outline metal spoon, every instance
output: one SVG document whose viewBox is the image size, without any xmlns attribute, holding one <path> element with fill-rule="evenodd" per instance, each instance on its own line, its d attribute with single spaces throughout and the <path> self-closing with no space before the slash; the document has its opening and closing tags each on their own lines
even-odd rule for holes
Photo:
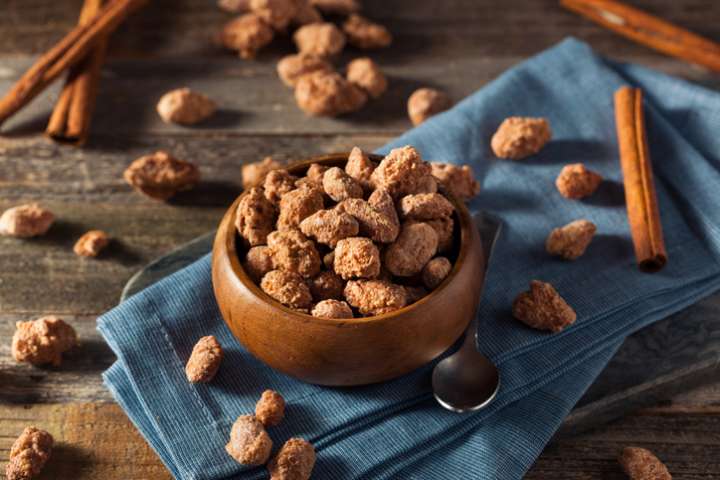
<svg viewBox="0 0 720 480">
<path fill-rule="evenodd" d="M 499 373 L 495 365 L 485 356 L 477 350 L 476 341 L 478 322 L 477 314 L 475 314 L 466 331 L 463 343 L 459 350 L 441 361 L 435 366 L 432 376 L 432 384 L 434 396 L 439 403 L 445 408 L 457 412 L 467 412 L 481 409 L 490 404 L 497 394 L 500 384 Z M 472 217 L 481 235 L 483 245 L 485 245 L 486 269 L 500 231 L 501 224 L 500 220 L 486 213 L 477 213 Z"/>
</svg>

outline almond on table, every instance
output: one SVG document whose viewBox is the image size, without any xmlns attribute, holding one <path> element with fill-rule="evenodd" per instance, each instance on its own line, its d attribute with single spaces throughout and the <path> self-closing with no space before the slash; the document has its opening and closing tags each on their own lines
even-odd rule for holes
<svg viewBox="0 0 720 480">
<path fill-rule="evenodd" d="M 37 203 L 30 203 L 10 208 L 4 212 L 0 218 L 0 235 L 22 238 L 26 238 L 44 235 L 50 228 L 55 218 L 52 212 L 42 207 Z"/>
<path fill-rule="evenodd" d="M 444 93 L 434 88 L 421 88 L 412 93 L 408 100 L 407 108 L 409 117 L 413 125 L 418 126 L 429 118 L 450 108 L 451 104 L 450 98 Z"/>
<path fill-rule="evenodd" d="M 603 179 L 600 175 L 586 168 L 584 164 L 580 163 L 566 165 L 561 171 L 556 180 L 556 187 L 562 196 L 569 199 L 580 199 L 592 195 L 597 189 Z"/>
<path fill-rule="evenodd" d="M 161 150 L 152 154 L 143 156 L 132 162 L 125 171 L 123 175 L 126 182 L 136 190 L 154 199 L 161 200 L 167 200 L 180 191 L 191 189 L 200 181 L 200 172 L 194 164 L 174 157 L 167 152 Z"/>
<path fill-rule="evenodd" d="M 555 333 L 574 323 L 576 319 L 576 312 L 568 305 L 551 284 L 533 279 L 530 283 L 530 290 L 518 295 L 512 305 L 512 312 L 514 317 L 532 328 L 543 330 L 548 330 Z"/>
<path fill-rule="evenodd" d="M 73 327 L 61 319 L 55 316 L 46 316 L 30 321 L 21 321 L 16 323 L 16 330 L 12 339 L 11 351 L 15 360 L 19 362 L 27 362 L 37 366 L 49 364 L 56 366 L 60 366 L 62 362 L 62 354 L 78 344 L 77 335 Z"/>
<path fill-rule="evenodd" d="M 387 89 L 387 80 L 385 76 L 381 71 L 378 65 L 368 57 L 363 57 L 353 60 L 348 64 L 346 77 L 348 81 L 363 89 L 371 98 L 379 98 Z"/>
<path fill-rule="evenodd" d="M 165 123 L 174 123 L 182 125 L 193 125 L 207 119 L 215 113 L 217 106 L 213 101 L 206 96 L 198 92 L 193 91 L 188 88 L 180 88 L 166 93 L 160 99 L 157 105 L 157 112 Z"/>
<path fill-rule="evenodd" d="M 583 254 L 590 243 L 596 231 L 596 226 L 591 222 L 585 219 L 581 219 L 572 222 L 564 226 L 552 230 L 546 241 L 546 249 L 548 253 L 559 256 L 568 260 L 574 260 L 578 258 Z"/>
<path fill-rule="evenodd" d="M 357 14 L 351 14 L 343 25 L 343 30 L 346 34 L 348 43 L 353 46 L 362 49 L 373 49 L 384 48 L 390 46 L 393 39 L 391 33 L 383 26 L 377 23 L 373 22 L 362 16 Z"/>
<path fill-rule="evenodd" d="M 549 122 L 544 118 L 522 117 L 509 117 L 503 121 L 491 139 L 491 146 L 493 151 L 497 157 L 507 159 L 519 160 L 538 153 L 552 137 L 552 133 Z"/>
<path fill-rule="evenodd" d="M 298 8 L 296 0 L 250 0 L 249 4 L 250 10 L 258 16 L 258 17 L 277 31 L 284 31 L 288 25 L 295 16 L 297 12 Z"/>
<path fill-rule="evenodd" d="M 271 42 L 274 36 L 274 32 L 271 26 L 254 13 L 247 13 L 225 24 L 220 35 L 220 39 L 224 47 L 238 52 L 240 57 L 244 59 L 253 59 L 259 50 Z"/>
<path fill-rule="evenodd" d="M 10 449 L 9 460 L 5 470 L 6 480 L 30 480 L 40 474 L 51 455 L 54 442 L 52 435 L 45 431 L 32 426 L 25 428 L 19 437 L 15 440 Z"/>
<path fill-rule="evenodd" d="M 278 75 L 284 84 L 289 87 L 295 87 L 300 77 L 309 73 L 320 71 L 329 73 L 334 71 L 331 63 L 319 56 L 306 53 L 299 53 L 297 54 L 289 55 L 282 58 L 277 65 L 277 71 Z"/>
<path fill-rule="evenodd" d="M 302 76 L 297 83 L 295 90 L 295 98 L 297 105 L 307 114 L 313 116 L 328 116 L 332 117 L 357 111 L 364 106 L 368 98 L 364 91 L 335 72 L 328 72 L 319 70 Z"/>
<path fill-rule="evenodd" d="M 623 469 L 631 480 L 672 480 L 672 477 L 666 466 L 650 451 L 644 448 L 632 447 L 626 447 L 620 456 L 619 461 Z"/>
<path fill-rule="evenodd" d="M 90 257 L 97 257 L 103 249 L 107 247 L 110 241 L 109 237 L 106 232 L 99 230 L 92 230 L 87 232 L 78 239 L 73 248 L 74 253 L 79 256 Z"/>
<path fill-rule="evenodd" d="M 293 39 L 300 53 L 314 55 L 323 58 L 333 57 L 339 54 L 343 49 L 345 45 L 345 36 L 333 23 L 326 22 L 322 23 L 314 23 L 300 27 L 293 35 Z"/>
</svg>

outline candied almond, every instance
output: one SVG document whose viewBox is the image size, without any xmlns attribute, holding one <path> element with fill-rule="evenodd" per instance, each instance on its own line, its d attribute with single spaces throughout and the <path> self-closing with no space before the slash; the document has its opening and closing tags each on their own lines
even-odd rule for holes
<svg viewBox="0 0 720 480">
<path fill-rule="evenodd" d="M 293 272 L 278 270 L 274 270 L 267 273 L 261 280 L 261 289 L 271 297 L 281 303 L 289 307 L 297 309 L 304 309 L 309 308 L 312 302 L 312 297 L 309 288 L 301 276 Z"/>
<path fill-rule="evenodd" d="M 360 10 L 360 4 L 359 0 L 310 0 L 310 3 L 323 13 L 333 15 L 348 15 L 356 12 Z"/>
<path fill-rule="evenodd" d="M 491 147 L 496 156 L 500 158 L 519 160 L 539 152 L 547 142 L 551 139 L 552 133 L 549 122 L 544 118 L 520 117 L 509 117 L 503 121 L 491 139 Z"/>
<path fill-rule="evenodd" d="M 278 169 L 282 168 L 282 164 L 269 156 L 260 161 L 244 164 L 241 170 L 243 188 L 247 189 L 254 186 L 258 186 L 262 184 L 267 174 L 272 170 Z"/>
<path fill-rule="evenodd" d="M 286 193 L 281 197 L 280 204 L 280 210 L 277 225 L 278 230 L 285 230 L 293 228 L 298 228 L 301 222 L 308 217 L 323 209 L 324 203 L 322 194 L 319 189 L 305 186 L 301 187 Z"/>
<path fill-rule="evenodd" d="M 373 172 L 371 179 L 376 188 L 386 189 L 393 198 L 398 198 L 405 195 L 419 193 L 419 189 L 431 175 L 431 167 L 427 162 L 423 161 L 418 151 L 410 145 L 393 149 L 383 159 Z"/>
<path fill-rule="evenodd" d="M 345 282 L 336 272 L 327 270 L 329 271 L 321 271 L 318 275 L 309 281 L 309 286 L 314 300 L 319 301 L 331 299 L 342 299 Z"/>
<path fill-rule="evenodd" d="M 264 21 L 260 17 L 253 13 L 247 13 L 225 24 L 220 36 L 223 46 L 228 49 L 238 51 L 241 58 L 246 59 L 251 59 L 255 58 L 257 51 L 272 41 L 274 34 L 273 29 Z"/>
<path fill-rule="evenodd" d="M 22 238 L 26 238 L 44 235 L 49 229 L 55 218 L 52 212 L 42 207 L 37 203 L 29 203 L 7 209 L 0 217 L 0 235 Z"/>
<path fill-rule="evenodd" d="M 81 236 L 76 242 L 73 248 L 74 253 L 79 256 L 90 257 L 97 257 L 102 250 L 108 245 L 110 240 L 108 235 L 104 231 L 98 230 L 90 230 Z"/>
<path fill-rule="evenodd" d="M 404 307 L 407 303 L 407 298 L 405 288 L 384 280 L 350 280 L 346 285 L 344 292 L 347 302 L 358 309 L 361 314 L 366 315 L 381 315 Z"/>
<path fill-rule="evenodd" d="M 423 283 L 429 290 L 435 289 L 449 274 L 452 268 L 451 262 L 446 257 L 437 257 L 430 260 L 424 267 L 421 274 Z"/>
<path fill-rule="evenodd" d="M 296 45 L 300 53 L 314 55 L 320 57 L 331 57 L 340 53 L 345 45 L 345 35 L 332 23 L 325 22 L 321 23 L 314 23 L 302 26 L 294 33 L 293 38 Z"/>
<path fill-rule="evenodd" d="M 309 0 L 296 0 L 297 6 L 297 10 L 292 20 L 292 23 L 302 26 L 303 25 L 322 22 L 323 18 L 318 9 L 313 6 Z"/>
<path fill-rule="evenodd" d="M 46 316 L 30 321 L 20 321 L 16 323 L 16 330 L 12 339 L 11 351 L 15 360 L 19 362 L 26 362 L 38 366 L 48 364 L 55 366 L 61 365 L 62 359 L 62 354 L 78 344 L 77 335 L 74 328 L 58 317 L 52 316 Z"/>
<path fill-rule="evenodd" d="M 546 243 L 546 249 L 548 253 L 562 257 L 568 260 L 572 260 L 576 259 L 582 255 L 590 243 L 596 231 L 596 226 L 591 222 L 585 219 L 581 219 L 572 222 L 562 227 L 553 229 L 547 238 Z"/>
<path fill-rule="evenodd" d="M 344 301 L 332 299 L 328 299 L 319 302 L 314 306 L 311 312 L 312 316 L 323 318 L 334 319 L 353 318 L 353 313 L 349 305 Z"/>
<path fill-rule="evenodd" d="M 358 48 L 365 49 L 375 49 L 388 47 L 392 42 L 392 36 L 388 29 L 377 23 L 373 22 L 362 16 L 357 14 L 351 14 L 343 25 L 343 30 L 346 34 L 348 43 Z"/>
<path fill-rule="evenodd" d="M 316 241 L 334 248 L 338 241 L 348 237 L 352 237 L 357 235 L 359 230 L 359 225 L 357 220 L 349 214 L 335 209 L 328 210 L 320 210 L 306 218 L 300 223 L 300 229 L 306 236 L 315 238 Z"/>
<path fill-rule="evenodd" d="M 283 32 L 290 22 L 295 16 L 297 12 L 297 5 L 296 0 L 250 0 L 250 9 L 262 20 L 276 30 Z"/>
<path fill-rule="evenodd" d="M 210 117 L 217 110 L 217 105 L 209 98 L 205 95 L 187 88 L 180 88 L 165 93 L 160 99 L 156 108 L 159 115 L 165 123 L 174 123 L 182 125 L 193 125 L 202 121 Z"/>
<path fill-rule="evenodd" d="M 220 9 L 230 13 L 246 13 L 250 11 L 250 0 L 218 0 L 217 4 Z"/>
<path fill-rule="evenodd" d="M 268 389 L 263 392 L 255 407 L 255 416 L 265 427 L 278 425 L 282 420 L 284 416 L 285 406 L 285 400 L 278 392 Z"/>
<path fill-rule="evenodd" d="M 193 348 L 185 369 L 188 381 L 192 383 L 206 383 L 211 381 L 217 373 L 223 358 L 223 351 L 221 346 L 215 337 L 211 335 L 200 338 Z"/>
<path fill-rule="evenodd" d="M 446 252 L 452 248 L 453 244 L 453 239 L 454 221 L 452 217 L 445 217 L 436 219 L 423 221 L 432 227 L 438 235 L 438 253 Z"/>
<path fill-rule="evenodd" d="M 480 184 L 476 181 L 471 167 L 467 165 L 460 166 L 456 165 L 438 162 L 431 162 L 432 174 L 443 187 L 445 191 L 449 193 L 457 199 L 463 201 L 467 201 L 479 193 L 480 189 Z"/>
<path fill-rule="evenodd" d="M 197 167 L 192 163 L 175 158 L 165 151 L 158 151 L 154 153 L 143 156 L 133 161 L 124 172 L 124 179 L 136 190 L 152 198 L 160 200 L 167 200 L 180 191 L 192 188 L 200 179 L 200 173 Z"/>
<path fill-rule="evenodd" d="M 5 470 L 6 480 L 29 480 L 39 475 L 50 457 L 53 448 L 54 440 L 51 434 L 33 426 L 25 427 L 19 438 L 15 440 L 10 449 L 9 460 Z"/>
<path fill-rule="evenodd" d="M 321 263 L 320 257 L 313 241 L 304 236 L 300 230 L 294 229 L 279 231 L 274 231 L 267 236 L 267 243 L 271 252 L 274 268 L 296 273 L 307 278 L 314 276 L 320 271 Z"/>
<path fill-rule="evenodd" d="M 290 87 L 295 87 L 300 77 L 307 74 L 317 71 L 332 72 L 333 68 L 329 62 L 321 57 L 315 55 L 302 53 L 290 55 L 284 57 L 278 62 L 277 67 L 278 75 L 284 84 Z"/>
<path fill-rule="evenodd" d="M 232 457 L 239 463 L 247 465 L 261 465 L 266 463 L 271 454 L 272 442 L 263 425 L 258 419 L 251 415 L 242 415 L 237 418 L 232 427 L 230 439 L 225 448 L 228 454 Z"/>
<path fill-rule="evenodd" d="M 443 92 L 436 89 L 428 88 L 420 88 L 411 94 L 408 100 L 408 115 L 412 123 L 416 126 L 424 122 L 429 118 L 450 108 L 451 104 L 450 98 Z"/>
<path fill-rule="evenodd" d="M 662 463 L 660 459 L 649 450 L 637 447 L 625 447 L 619 458 L 619 462 L 625 472 L 631 480 L 672 480 L 672 477 L 666 466 Z"/>
<path fill-rule="evenodd" d="M 576 321 L 576 313 L 557 292 L 551 284 L 533 279 L 530 283 L 530 290 L 519 294 L 513 302 L 512 311 L 514 317 L 532 328 L 554 332 L 559 332 Z"/>
<path fill-rule="evenodd" d="M 371 180 L 371 175 L 375 168 L 375 164 L 370 160 L 367 154 L 358 147 L 353 147 L 350 153 L 345 167 L 345 171 L 348 175 L 356 180 L 362 186 L 364 190 L 369 191 L 373 189 L 373 186 Z"/>
<path fill-rule="evenodd" d="M 367 95 L 360 88 L 349 82 L 336 72 L 315 71 L 305 75 L 298 80 L 295 91 L 295 99 L 299 107 L 306 113 L 313 116 L 335 116 L 345 114 L 359 110 L 367 102 Z"/>
<path fill-rule="evenodd" d="M 323 179 L 323 187 L 326 194 L 334 201 L 339 202 L 349 198 L 363 198 L 363 190 L 360 184 L 346 173 L 344 170 L 338 167 L 333 167 L 324 172 Z"/>
<path fill-rule="evenodd" d="M 240 236 L 244 238 L 249 245 L 253 246 L 265 244 L 267 240 L 267 236 L 274 230 L 275 220 L 275 208 L 267 199 L 262 188 L 258 187 L 253 187 L 247 193 L 242 196 L 237 208 L 235 222 L 235 226 Z"/>
<path fill-rule="evenodd" d="M 243 267 L 248 275 L 256 282 L 260 281 L 264 275 L 273 269 L 272 257 L 269 247 L 262 245 L 260 246 L 254 246 L 247 251 L 245 259 L 243 263 Z"/>
<path fill-rule="evenodd" d="M 356 85 L 361 88 L 373 98 L 379 98 L 387 89 L 387 80 L 377 64 L 368 57 L 364 57 L 355 59 L 348 64 L 346 77 L 348 81 Z"/>
<path fill-rule="evenodd" d="M 274 205 L 279 205 L 282 196 L 287 193 L 295 189 L 297 178 L 284 169 L 276 169 L 267 173 L 264 180 L 263 185 L 265 197 Z"/>
<path fill-rule="evenodd" d="M 438 243 L 438 236 L 434 229 L 426 223 L 419 222 L 408 222 L 403 225 L 399 235 L 394 243 L 390 244 L 384 252 L 383 265 L 394 275 L 402 277 L 409 277 L 421 272 L 426 263 L 436 254 Z"/>
<path fill-rule="evenodd" d="M 399 223 L 395 212 L 391 215 L 375 208 L 367 201 L 360 199 L 351 198 L 339 203 L 336 208 L 339 212 L 343 212 L 351 215 L 358 222 L 360 235 L 367 236 L 373 240 L 382 243 L 388 243 L 392 242 L 397 238 L 399 231 Z"/>
<path fill-rule="evenodd" d="M 450 216 L 454 210 L 453 206 L 443 195 L 436 193 L 429 193 L 427 194 L 421 194 L 407 195 L 400 200 L 400 213 L 402 218 L 414 220 L 430 220 Z"/>
<path fill-rule="evenodd" d="M 323 256 L 323 266 L 331 271 L 334 267 L 334 262 L 335 254 L 334 249 Z"/>
<path fill-rule="evenodd" d="M 584 164 L 579 163 L 564 166 L 556 180 L 556 187 L 562 196 L 569 199 L 579 199 L 593 194 L 603 180 L 602 176 L 586 168 Z"/>
<path fill-rule="evenodd" d="M 283 445 L 276 456 L 269 462 L 267 467 L 270 474 L 270 480 L 309 480 L 316 460 L 316 455 L 313 446 L 305 440 L 300 438 L 291 438 Z"/>
<path fill-rule="evenodd" d="M 372 278 L 377 277 L 380 272 L 381 263 L 379 250 L 370 239 L 363 237 L 351 237 L 339 241 L 335 249 L 334 266 L 334 271 L 344 279 L 357 278 Z"/>
</svg>

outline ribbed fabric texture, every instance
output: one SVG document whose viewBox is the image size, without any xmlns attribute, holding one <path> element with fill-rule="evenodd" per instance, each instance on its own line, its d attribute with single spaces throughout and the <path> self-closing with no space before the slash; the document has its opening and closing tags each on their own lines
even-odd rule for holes
<svg viewBox="0 0 720 480">
<path fill-rule="evenodd" d="M 580 41 L 569 39 L 510 70 L 450 110 L 412 130 L 381 150 L 411 143 L 427 159 L 472 165 L 484 188 L 470 208 L 489 211 L 501 217 L 505 225 L 489 269 L 480 310 L 479 348 L 499 365 L 503 385 L 495 402 L 485 411 L 461 415 L 442 410 L 431 397 L 429 365 L 393 382 L 358 388 L 329 388 L 309 385 L 276 372 L 254 359 L 231 335 L 218 312 L 211 288 L 209 256 L 143 291 L 101 317 L 98 328 L 119 359 L 104 375 L 107 387 L 177 479 L 265 478 L 265 470 L 238 465 L 223 450 L 235 417 L 252 411 L 261 391 L 269 387 L 283 393 L 288 403 L 286 420 L 269 431 L 278 448 L 290 436 L 303 436 L 315 445 L 318 455 L 314 479 L 521 479 L 577 400 L 602 370 L 627 335 L 720 289 L 720 211 L 717 207 L 720 169 L 720 94 L 637 66 L 606 62 Z M 613 92 L 626 83 L 645 90 L 647 122 L 669 262 L 662 272 L 644 275 L 636 267 L 623 199 L 613 112 Z M 579 314 L 575 325 L 555 335 L 532 330 L 511 318 L 510 306 L 515 297 L 533 278 L 551 282 Z M 522 161 L 496 160 L 489 147 L 490 137 L 504 118 L 515 115 L 548 117 L 554 138 L 538 155 Z M 552 228 L 583 217 L 598 225 L 598 233 L 585 255 L 573 263 L 550 258 L 544 251 L 545 238 Z M 184 365 L 197 338 L 210 334 L 217 336 L 227 355 L 214 382 L 192 386 L 184 378 Z M 565 200 L 556 190 L 553 182 L 563 165 L 580 161 L 607 178 L 596 194 L 583 201 Z"/>
</svg>

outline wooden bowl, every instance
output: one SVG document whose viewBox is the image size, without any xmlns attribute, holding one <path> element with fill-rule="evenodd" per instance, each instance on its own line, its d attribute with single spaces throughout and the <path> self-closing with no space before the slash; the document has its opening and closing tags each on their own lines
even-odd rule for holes
<svg viewBox="0 0 720 480">
<path fill-rule="evenodd" d="M 447 350 L 462 334 L 476 310 L 484 278 L 484 259 L 479 235 L 464 204 L 452 199 L 455 209 L 455 234 L 461 236 L 452 271 L 441 285 L 416 303 L 387 314 L 370 317 L 337 320 L 318 318 L 289 309 L 265 294 L 251 279 L 242 268 L 238 250 L 242 246 L 238 239 L 234 223 L 236 211 L 241 195 L 227 211 L 218 228 L 213 247 L 212 275 L 214 291 L 221 313 L 234 335 L 254 356 L 277 370 L 314 384 L 341 386 L 367 384 L 389 380 L 407 373 L 429 362 Z M 293 174 L 302 175 L 311 163 L 318 163 L 329 166 L 343 166 L 349 153 L 342 153 L 315 157 L 292 165 L 288 170 Z"/>
</svg>

